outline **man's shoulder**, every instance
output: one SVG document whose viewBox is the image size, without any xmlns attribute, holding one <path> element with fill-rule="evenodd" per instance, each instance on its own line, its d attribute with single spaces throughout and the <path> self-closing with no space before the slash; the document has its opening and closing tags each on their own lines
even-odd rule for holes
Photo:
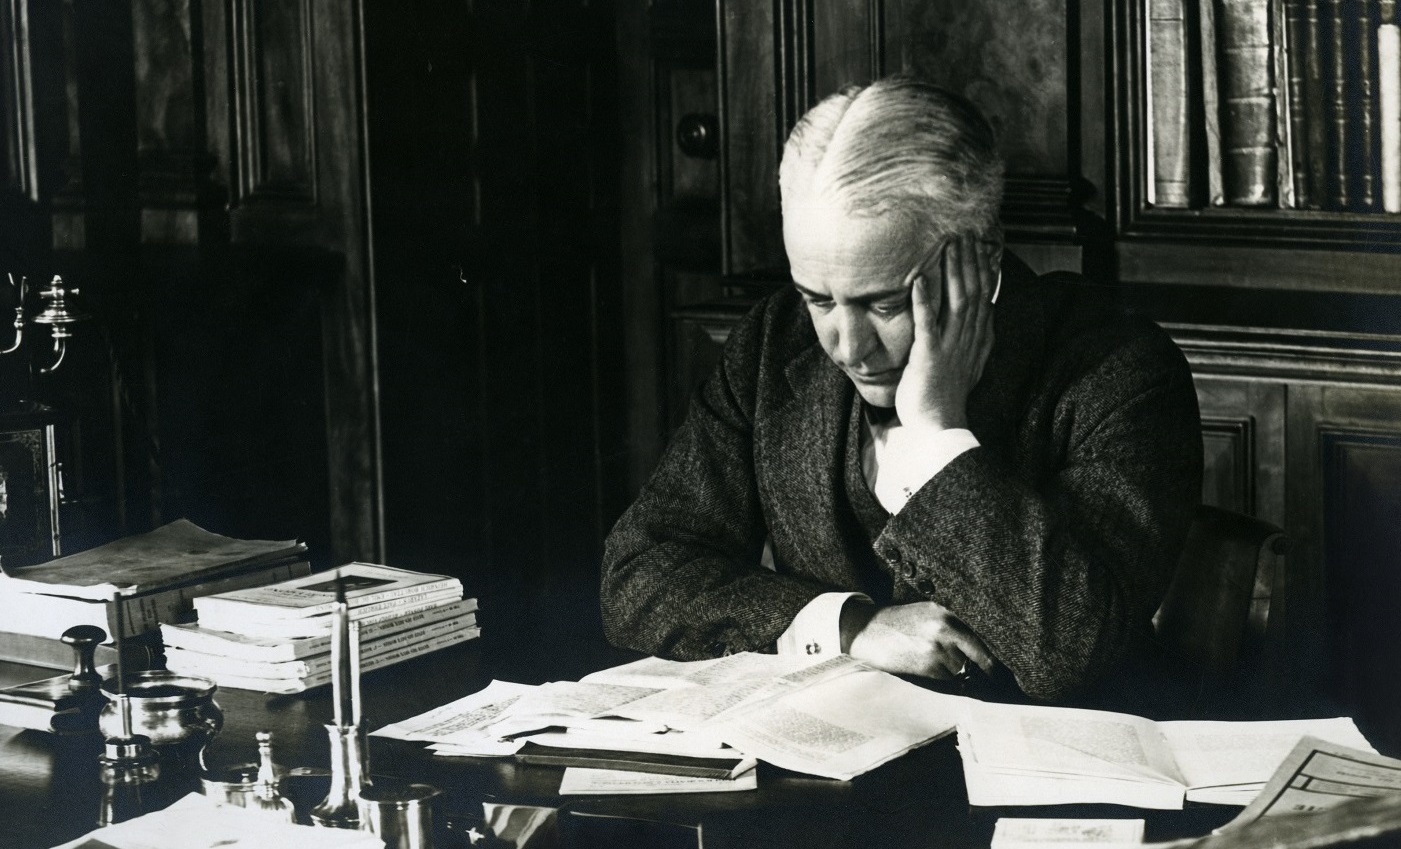
<svg viewBox="0 0 1401 849">
<path fill-rule="evenodd" d="M 1168 333 L 1150 318 L 1134 312 L 1125 306 L 1122 288 L 1116 284 L 1105 284 L 1074 272 L 1057 271 L 1036 276 L 1032 284 L 1040 312 L 1046 320 L 1048 353 L 1087 364 L 1112 356 L 1133 360 L 1141 367 L 1186 368 L 1185 359 Z"/>
<path fill-rule="evenodd" d="M 818 343 L 800 295 L 791 286 L 782 286 L 761 297 L 731 332 L 727 345 L 733 355 L 767 366 L 783 365 L 802 355 Z"/>
</svg>

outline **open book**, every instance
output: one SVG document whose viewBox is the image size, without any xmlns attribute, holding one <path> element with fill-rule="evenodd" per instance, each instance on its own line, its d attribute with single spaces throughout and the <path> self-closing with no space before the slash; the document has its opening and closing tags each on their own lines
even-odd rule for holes
<svg viewBox="0 0 1401 849">
<path fill-rule="evenodd" d="M 480 693 L 377 731 L 376 735 L 428 741 L 437 754 L 484 756 L 514 754 L 525 762 L 602 766 L 630 771 L 657 770 L 683 775 L 741 776 L 758 759 L 789 770 L 844 780 L 855 777 L 953 730 L 966 700 L 925 690 L 843 655 L 828 659 L 743 653 L 712 660 L 680 662 L 649 658 L 589 675 L 584 680 L 529 686 L 497 681 Z M 696 771 L 687 759 L 724 760 L 724 764 L 699 764 L 710 771 Z"/>
<path fill-rule="evenodd" d="M 1299 740 L 1307 735 L 1368 751 L 1374 751 L 1349 718 L 1252 722 L 1181 721 L 1157 722 L 1129 714 L 1035 706 L 980 704 L 960 723 L 959 740 L 970 805 L 1003 806 L 1082 803 L 1108 803 L 1155 809 L 1179 809 L 1185 801 L 1245 805 L 1254 797 Z"/>
</svg>

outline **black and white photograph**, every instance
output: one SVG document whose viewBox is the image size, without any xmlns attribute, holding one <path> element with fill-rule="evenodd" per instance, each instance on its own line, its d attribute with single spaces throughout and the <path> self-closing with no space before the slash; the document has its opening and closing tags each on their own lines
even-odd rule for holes
<svg viewBox="0 0 1401 849">
<path fill-rule="evenodd" d="M 1395 0 L 0 0 L 0 849 L 500 849 L 802 847 L 1296 849 L 1401 847 L 1401 13 Z"/>
</svg>

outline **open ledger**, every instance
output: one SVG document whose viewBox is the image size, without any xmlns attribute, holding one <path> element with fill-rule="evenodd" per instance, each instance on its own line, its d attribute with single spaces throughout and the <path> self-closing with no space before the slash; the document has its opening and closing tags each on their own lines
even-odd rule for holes
<svg viewBox="0 0 1401 849">
<path fill-rule="evenodd" d="M 1253 799 L 1300 739 L 1309 736 L 1376 753 L 1349 718 L 1247 722 L 1199 721 L 1157 722 L 1129 714 L 1035 706 L 980 704 L 960 724 L 959 741 L 970 805 L 1003 806 L 1083 803 L 1107 803 L 1157 809 L 1180 809 L 1185 801 L 1245 805 Z"/>
</svg>

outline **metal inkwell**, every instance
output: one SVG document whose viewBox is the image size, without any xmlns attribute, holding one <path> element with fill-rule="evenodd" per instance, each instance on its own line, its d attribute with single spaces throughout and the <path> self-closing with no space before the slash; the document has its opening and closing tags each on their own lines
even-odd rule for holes
<svg viewBox="0 0 1401 849">
<path fill-rule="evenodd" d="M 224 714 L 213 698 L 218 685 L 210 679 L 161 671 L 149 671 L 126 676 L 125 693 L 130 706 L 131 724 L 130 733 L 144 735 L 162 755 L 191 763 L 202 760 L 203 751 L 223 727 Z M 124 736 L 123 721 L 118 701 L 119 686 L 116 680 L 109 680 L 102 685 L 101 691 L 106 700 L 98 719 L 99 730 L 108 738 Z"/>
</svg>

